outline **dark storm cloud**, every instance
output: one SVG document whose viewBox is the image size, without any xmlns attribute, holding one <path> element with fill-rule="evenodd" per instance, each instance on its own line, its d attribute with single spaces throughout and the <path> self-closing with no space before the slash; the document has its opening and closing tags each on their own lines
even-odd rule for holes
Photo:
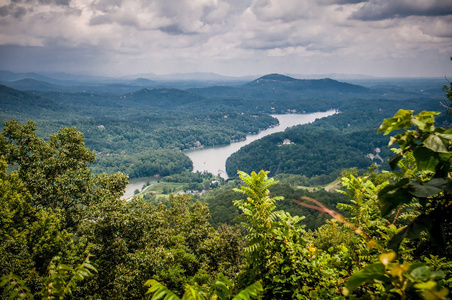
<svg viewBox="0 0 452 300">
<path fill-rule="evenodd" d="M 0 7 L 0 17 L 4 17 L 11 16 L 17 19 L 19 19 L 25 15 L 29 12 L 33 11 L 33 7 L 44 5 L 51 6 L 69 6 L 71 1 L 72 0 L 42 0 L 32 1 L 12 0 L 9 5 L 5 5 Z"/>
<path fill-rule="evenodd" d="M 176 24 L 172 24 L 172 25 L 160 27 L 159 30 L 168 34 L 173 35 L 180 35 L 187 34 L 187 32 L 186 32 Z"/>
<path fill-rule="evenodd" d="M 26 14 L 27 11 L 26 10 L 24 7 L 19 6 L 15 9 L 15 13 L 14 11 L 13 15 L 15 18 L 19 18 Z"/>
<path fill-rule="evenodd" d="M 242 41 L 241 46 L 243 49 L 264 50 L 270 50 L 278 48 L 281 49 L 292 47 L 306 47 L 310 45 L 310 41 L 301 42 L 297 42 L 291 41 L 281 38 L 274 37 L 272 38 L 268 38 L 260 40 L 246 40 Z"/>
<path fill-rule="evenodd" d="M 49 5 L 53 5 L 69 6 L 71 1 L 72 0 L 38 0 L 39 4 Z"/>
<path fill-rule="evenodd" d="M 111 24 L 115 23 L 120 25 L 123 26 L 128 26 L 136 28 L 140 28 L 139 22 L 137 20 L 133 15 L 129 14 L 123 14 L 116 16 L 114 16 L 107 14 L 106 15 L 102 15 L 96 16 L 90 19 L 89 24 L 89 25 L 93 26 L 107 24 Z"/>
<path fill-rule="evenodd" d="M 134 27 L 138 30 L 157 30 L 170 35 L 193 35 L 201 32 L 205 33 L 213 30 L 208 26 L 225 25 L 232 15 L 241 13 L 247 8 L 242 5 L 234 5 L 237 0 L 221 1 L 213 1 L 205 0 L 199 1 L 181 0 L 177 2 L 164 0 L 156 0 L 152 1 L 144 0 L 131 1 L 119 0 L 110 1 L 104 0 L 100 0 L 92 4 L 90 8 L 93 13 L 88 23 L 92 26 L 101 25 L 115 24 Z M 241 10 L 236 7 L 241 7 Z"/>
<path fill-rule="evenodd" d="M 358 10 L 352 14 L 351 19 L 366 21 L 372 21 L 388 19 L 401 18 L 412 16 L 444 16 L 452 14 L 452 1 L 438 0 L 426 0 L 422 1 L 418 0 L 409 1 L 405 0 L 395 0 L 391 1 L 383 0 L 371 0 Z"/>
<path fill-rule="evenodd" d="M 49 43 L 48 45 L 39 47 L 29 46 L 0 45 L 0 69 L 7 70 L 44 70 L 49 71 L 53 70 L 71 72 L 76 72 L 78 68 L 91 64 L 93 68 L 109 62 L 105 57 L 103 50 L 97 47 L 81 47 L 75 48 L 63 47 Z"/>
<path fill-rule="evenodd" d="M 0 7 L 0 17 L 12 16 L 17 19 L 20 18 L 25 15 L 27 11 L 23 6 L 17 5 L 11 3 L 11 4 L 3 6 Z"/>
<path fill-rule="evenodd" d="M 99 0 L 101 1 L 93 2 L 91 5 L 93 9 L 103 12 L 107 12 L 113 9 L 120 8 L 122 4 L 122 0 Z"/>
<path fill-rule="evenodd" d="M 326 5 L 330 5 L 334 4 L 341 5 L 352 4 L 356 4 L 364 2 L 368 2 L 370 0 L 318 0 L 319 4 Z"/>
<path fill-rule="evenodd" d="M 398 72 L 408 74 L 403 68 L 415 62 L 430 66 L 428 62 L 452 51 L 452 0 L 216 0 L 0 0 L 0 25 L 2 29 L 0 36 L 0 69 L 79 71 L 124 73 L 149 72 L 163 73 L 200 71 L 221 72 L 226 69 L 231 73 L 264 72 L 267 68 L 281 72 L 297 69 L 301 65 L 310 65 L 309 72 L 341 72 L 347 61 L 347 72 L 393 75 L 394 57 L 404 58 L 407 63 L 398 64 Z M 445 74 L 444 66 L 432 68 L 428 74 Z M 371 20 L 382 21 L 367 23 Z"/>
</svg>

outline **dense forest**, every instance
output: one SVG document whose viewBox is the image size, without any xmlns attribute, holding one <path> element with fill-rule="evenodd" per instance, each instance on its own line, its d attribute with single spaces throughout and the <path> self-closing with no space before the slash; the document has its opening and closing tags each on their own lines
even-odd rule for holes
<svg viewBox="0 0 452 300">
<path fill-rule="evenodd" d="M 172 156 L 182 168 L 166 170 L 156 167 L 165 165 L 163 157 L 156 150 L 168 149 L 175 151 L 199 147 L 225 145 L 245 138 L 247 134 L 256 133 L 279 122 L 268 113 L 307 112 L 323 111 L 334 108 L 343 113 L 321 122 L 315 129 L 289 133 L 288 139 L 314 139 L 319 145 L 303 143 L 303 146 L 317 147 L 329 163 L 327 169 L 317 164 L 303 167 L 311 154 L 298 144 L 275 149 L 276 144 L 270 143 L 272 150 L 279 150 L 272 157 L 260 152 L 257 157 L 250 149 L 266 147 L 262 144 L 250 146 L 231 159 L 227 167 L 229 176 L 236 176 L 237 164 L 244 170 L 260 169 L 264 167 L 274 174 L 278 170 L 285 173 L 301 172 L 308 177 L 326 175 L 343 168 L 355 167 L 365 168 L 367 160 L 363 157 L 373 151 L 372 147 L 378 145 L 381 149 L 386 142 L 373 134 L 374 128 L 383 116 L 392 114 L 400 107 L 416 109 L 441 109 L 439 103 L 443 96 L 441 89 L 442 81 L 427 81 L 423 85 L 419 79 L 402 82 L 402 86 L 389 85 L 385 80 L 368 87 L 328 79 L 322 80 L 302 80 L 276 74 L 271 74 L 237 86 L 217 86 L 198 88 L 179 89 L 166 87 L 143 87 L 128 83 L 126 92 L 114 88 L 120 83 L 92 83 L 80 86 L 56 85 L 59 81 L 37 76 L 29 80 L 8 74 L 7 78 L 19 80 L 2 82 L 10 86 L 20 86 L 23 91 L 0 85 L 0 123 L 14 119 L 21 122 L 36 121 L 39 136 L 47 137 L 62 127 L 75 127 L 83 133 L 86 144 L 98 156 L 91 171 L 112 173 L 119 171 L 126 173 L 131 177 L 176 173 L 190 168 L 183 156 Z M 163 158 L 148 168 L 139 163 L 146 156 Z M 333 135 L 341 149 L 336 148 L 339 157 L 333 158 L 335 154 L 327 144 L 332 143 L 329 135 Z M 357 165 L 351 163 L 351 157 L 361 160 Z M 292 155 L 301 150 L 305 157 Z M 252 160 L 240 158 L 244 156 L 253 157 Z M 305 131 L 319 130 L 315 133 Z"/>
<path fill-rule="evenodd" d="M 452 227 L 450 163 L 452 132 L 448 125 L 449 116 L 431 111 L 443 109 L 452 99 L 452 87 L 446 86 L 446 98 L 441 90 L 414 91 L 384 87 L 373 88 L 330 80 L 308 81 L 272 74 L 240 86 L 196 88 L 181 90 L 165 88 L 143 89 L 122 94 L 52 91 L 53 87 L 24 91 L 1 86 L 1 119 L 5 121 L 0 138 L 1 221 L 0 226 L 0 288 L 4 298 L 140 299 L 147 297 L 174 299 L 183 294 L 186 299 L 355 299 L 446 299 L 452 287 Z M 191 173 L 192 163 L 180 150 L 193 147 L 226 144 L 276 123 L 268 113 L 291 110 L 313 111 L 336 107 L 341 113 L 306 125 L 297 126 L 254 142 L 243 148 L 228 160 L 228 172 L 239 176 L 227 181 L 208 173 Z M 162 177 L 129 200 L 121 199 L 129 176 L 138 177 L 157 174 Z M 386 89 L 391 98 L 382 98 L 382 89 Z"/>
</svg>

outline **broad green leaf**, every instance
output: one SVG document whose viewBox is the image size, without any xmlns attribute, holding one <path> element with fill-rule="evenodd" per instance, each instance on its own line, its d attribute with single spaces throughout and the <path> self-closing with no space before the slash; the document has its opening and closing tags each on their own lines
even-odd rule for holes
<svg viewBox="0 0 452 300">
<path fill-rule="evenodd" d="M 433 196 L 446 189 L 447 188 L 452 188 L 452 182 L 444 178 L 434 178 L 427 182 L 412 182 L 407 185 L 407 189 L 409 193 L 416 197 L 424 198 L 428 197 Z"/>
<path fill-rule="evenodd" d="M 424 146 L 429 149 L 430 149 L 435 152 L 448 153 L 449 151 L 448 147 L 449 145 L 450 138 L 446 138 L 446 136 L 451 136 L 449 135 L 433 134 L 429 136 L 424 140 Z"/>
<path fill-rule="evenodd" d="M 434 281 L 428 281 L 426 282 L 418 283 L 414 284 L 414 287 L 421 290 L 427 289 L 427 290 L 435 288 L 437 285 L 438 284 Z"/>
<path fill-rule="evenodd" d="M 414 124 L 422 131 L 432 131 L 434 128 L 434 124 L 435 120 L 433 116 L 439 114 L 438 112 L 426 111 L 422 111 L 422 112 L 415 116 L 412 120 L 413 124 Z"/>
<path fill-rule="evenodd" d="M 423 265 L 412 270 L 410 274 L 414 277 L 413 278 L 419 281 L 425 281 L 430 278 L 431 272 L 430 268 L 427 266 Z"/>
<path fill-rule="evenodd" d="M 396 258 L 396 253 L 394 252 L 389 252 L 387 253 L 382 253 L 379 257 L 379 259 L 382 264 L 386 266 Z"/>
<path fill-rule="evenodd" d="M 431 111 L 424 111 L 420 112 L 417 116 L 416 114 L 416 117 L 419 117 L 423 119 L 429 118 L 433 118 L 434 115 L 439 115 L 440 113 L 441 112 Z"/>
<path fill-rule="evenodd" d="M 436 167 L 439 163 L 439 161 L 437 153 L 436 153 L 430 149 L 423 147 L 418 147 L 413 151 L 413 155 L 415 158 L 418 169 L 419 170 L 425 170 L 429 171 L 434 172 L 436 171 Z"/>
<path fill-rule="evenodd" d="M 352 292 L 358 287 L 367 282 L 373 282 L 376 280 L 384 282 L 389 280 L 385 275 L 385 266 L 381 263 L 375 263 L 377 264 L 372 264 L 365 267 L 361 270 L 353 274 L 346 282 L 345 286 L 348 292 Z"/>
<path fill-rule="evenodd" d="M 392 170 L 396 170 L 394 169 L 396 168 L 399 161 L 403 158 L 403 154 L 402 153 L 398 153 L 389 158 L 389 164 Z"/>
<path fill-rule="evenodd" d="M 430 216 L 426 215 L 420 215 L 407 226 L 395 235 L 388 243 L 388 248 L 397 251 L 401 243 L 405 238 L 412 239 L 418 238 L 421 232 L 424 231 L 429 230 L 431 227 L 432 220 Z"/>
<path fill-rule="evenodd" d="M 378 129 L 377 134 L 382 132 L 386 135 L 395 130 L 397 130 L 405 128 L 409 128 L 412 126 L 411 123 L 411 119 L 413 112 L 412 110 L 406 110 L 400 109 L 394 116 L 394 117 L 389 119 L 385 119 Z"/>
<path fill-rule="evenodd" d="M 413 118 L 412 120 L 413 124 L 419 128 L 419 130 L 424 131 L 425 127 L 426 127 L 426 123 L 423 122 L 417 119 Z"/>
<path fill-rule="evenodd" d="M 396 183 L 390 184 L 385 187 L 378 193 L 378 197 L 380 204 L 380 208 L 382 216 L 386 216 L 388 214 L 397 207 L 402 204 L 411 202 L 413 196 L 406 190 L 405 186 L 409 183 L 409 179 L 405 178 Z"/>
</svg>

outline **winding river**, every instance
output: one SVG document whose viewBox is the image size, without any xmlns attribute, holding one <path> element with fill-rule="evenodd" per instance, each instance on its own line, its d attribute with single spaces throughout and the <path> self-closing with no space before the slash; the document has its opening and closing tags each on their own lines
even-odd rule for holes
<svg viewBox="0 0 452 300">
<path fill-rule="evenodd" d="M 255 135 L 248 135 L 246 140 L 238 142 L 232 143 L 230 145 L 213 147 L 192 150 L 184 151 L 185 154 L 193 161 L 194 171 L 207 171 L 215 175 L 219 175 L 227 180 L 228 177 L 226 171 L 225 165 L 227 158 L 242 147 L 250 143 L 263 137 L 274 133 L 283 131 L 289 127 L 313 122 L 317 119 L 333 115 L 338 111 L 334 110 L 329 110 L 331 111 L 303 114 L 287 114 L 271 115 L 279 120 L 280 125 L 272 128 L 267 129 Z"/>
<path fill-rule="evenodd" d="M 252 142 L 270 134 L 283 131 L 289 127 L 313 122 L 317 119 L 330 116 L 338 112 L 335 110 L 329 110 L 331 111 L 303 114 L 287 114 L 271 115 L 279 120 L 280 125 L 260 132 L 259 134 L 247 136 L 246 140 L 233 143 L 229 145 L 197 149 L 185 151 L 184 152 L 193 162 L 194 172 L 199 171 L 207 171 L 215 175 L 219 175 L 227 180 L 228 177 L 226 171 L 225 165 L 227 158 L 242 147 Z M 152 178 L 146 177 L 133 179 L 126 189 L 126 192 L 123 197 L 126 198 L 132 196 L 135 189 L 139 189 Z"/>
</svg>

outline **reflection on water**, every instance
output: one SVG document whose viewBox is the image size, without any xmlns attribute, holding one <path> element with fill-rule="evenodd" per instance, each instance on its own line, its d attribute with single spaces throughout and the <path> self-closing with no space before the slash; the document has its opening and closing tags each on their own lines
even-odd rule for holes
<svg viewBox="0 0 452 300">
<path fill-rule="evenodd" d="M 160 179 L 153 177 L 141 177 L 139 178 L 129 179 L 129 183 L 126 187 L 126 190 L 122 198 L 126 199 L 134 195 L 134 191 L 138 189 L 140 192 L 142 188 L 142 187 L 148 183 L 151 184 L 155 183 Z"/>
<path fill-rule="evenodd" d="M 333 115 L 338 112 L 335 110 L 329 110 L 331 111 L 306 114 L 295 114 L 271 115 L 279 120 L 280 125 L 263 131 L 256 135 L 249 135 L 245 141 L 236 142 L 226 146 L 211 147 L 186 151 L 183 152 L 193 161 L 194 168 L 194 172 L 198 171 L 202 172 L 207 171 L 215 175 L 219 175 L 227 180 L 228 177 L 225 170 L 225 165 L 227 158 L 242 147 L 269 134 L 284 131 L 286 128 L 294 126 L 313 122 L 317 119 Z M 142 187 L 149 182 L 152 184 L 157 182 L 159 178 L 151 177 L 142 177 L 129 180 L 129 183 L 126 188 L 126 191 L 123 198 L 128 198 L 133 196 L 135 190 L 137 189 L 141 191 Z"/>
<path fill-rule="evenodd" d="M 219 175 L 227 180 L 228 177 L 225 170 L 225 165 L 227 158 L 242 147 L 252 142 L 272 133 L 284 131 L 286 128 L 297 125 L 305 124 L 313 122 L 317 119 L 333 115 L 338 112 L 335 110 L 329 110 L 331 111 L 306 114 L 295 114 L 271 115 L 279 120 L 280 125 L 263 131 L 256 135 L 249 135 L 245 141 L 237 142 L 226 146 L 212 147 L 187 151 L 183 152 L 193 161 L 194 168 L 194 172 L 198 171 L 202 172 L 207 171 L 215 175 Z"/>
</svg>

